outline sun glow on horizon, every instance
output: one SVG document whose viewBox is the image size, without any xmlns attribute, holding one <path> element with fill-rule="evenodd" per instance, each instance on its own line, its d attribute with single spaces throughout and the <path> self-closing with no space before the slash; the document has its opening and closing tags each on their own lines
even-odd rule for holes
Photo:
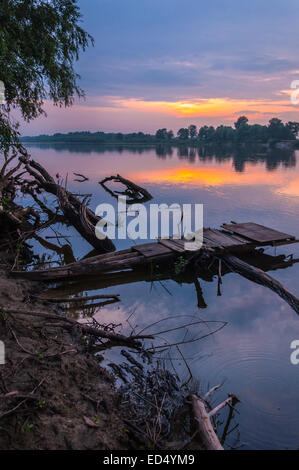
<svg viewBox="0 0 299 470">
<path fill-rule="evenodd" d="M 288 111 L 288 108 L 293 109 L 290 100 L 247 100 L 249 99 L 240 100 L 223 97 L 224 98 L 209 98 L 205 99 L 199 98 L 183 101 L 147 101 L 135 98 L 125 99 L 118 99 L 114 100 L 114 104 L 116 104 L 120 107 L 136 111 L 153 112 L 157 113 L 172 114 L 178 117 L 185 117 L 190 116 L 198 117 L 202 116 L 211 117 L 224 117 L 230 119 L 234 119 L 237 114 L 243 114 L 247 112 L 251 118 L 260 118 L 265 114 L 275 114 Z"/>
</svg>

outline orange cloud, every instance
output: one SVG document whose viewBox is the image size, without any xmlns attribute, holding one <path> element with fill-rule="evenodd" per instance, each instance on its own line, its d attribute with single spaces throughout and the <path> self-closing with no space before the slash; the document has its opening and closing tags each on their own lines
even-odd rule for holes
<svg viewBox="0 0 299 470">
<path fill-rule="evenodd" d="M 245 109 L 254 117 L 259 117 L 264 113 L 271 113 L 275 114 L 287 111 L 288 107 L 293 110 L 293 106 L 289 100 L 278 100 L 274 101 L 266 100 L 240 100 L 224 98 L 195 99 L 188 101 L 178 101 L 174 102 L 164 101 L 148 101 L 132 98 L 130 99 L 120 99 L 113 101 L 121 107 L 135 111 L 139 111 L 172 114 L 178 117 L 195 116 L 226 117 L 230 117 Z"/>
</svg>

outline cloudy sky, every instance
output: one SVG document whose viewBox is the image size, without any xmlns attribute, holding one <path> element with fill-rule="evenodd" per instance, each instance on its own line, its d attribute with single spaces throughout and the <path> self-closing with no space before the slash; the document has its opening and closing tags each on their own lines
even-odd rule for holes
<svg viewBox="0 0 299 470">
<path fill-rule="evenodd" d="M 206 124 L 232 124 L 239 114 L 246 114 L 251 122 L 266 123 L 273 115 L 285 120 L 299 120 L 299 105 L 292 104 L 290 98 L 292 80 L 299 80 L 299 0 L 252 0 L 248 2 L 231 0 L 79 0 L 85 29 L 92 34 L 96 45 L 83 54 L 76 68 L 81 76 L 81 85 L 86 93 L 86 100 L 78 102 L 71 110 L 60 110 L 46 103 L 48 117 L 22 126 L 23 134 L 30 135 L 78 130 L 131 132 L 141 130 L 151 133 L 161 126 L 176 130 L 181 127 L 193 123 L 199 126 Z"/>
</svg>

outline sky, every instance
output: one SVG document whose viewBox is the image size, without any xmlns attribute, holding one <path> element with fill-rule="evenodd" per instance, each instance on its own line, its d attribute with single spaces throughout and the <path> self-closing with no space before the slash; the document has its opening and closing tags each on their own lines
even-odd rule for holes
<svg viewBox="0 0 299 470">
<path fill-rule="evenodd" d="M 47 118 L 39 118 L 29 124 L 21 124 L 22 135 L 48 134 L 83 130 L 111 132 L 129 132 L 140 131 L 153 133 L 162 126 L 175 131 L 189 125 L 232 125 L 239 115 L 246 114 L 251 123 L 266 123 L 274 115 L 284 120 L 299 120 L 299 104 L 292 104 L 290 97 L 292 92 L 291 83 L 299 78 L 298 40 L 299 36 L 299 0 L 252 0 L 248 2 L 231 0 L 77 0 L 82 12 L 83 27 L 95 38 L 95 45 L 82 54 L 75 68 L 81 76 L 80 84 L 86 94 L 85 100 L 77 100 L 71 109 L 59 109 L 46 101 Z"/>
</svg>

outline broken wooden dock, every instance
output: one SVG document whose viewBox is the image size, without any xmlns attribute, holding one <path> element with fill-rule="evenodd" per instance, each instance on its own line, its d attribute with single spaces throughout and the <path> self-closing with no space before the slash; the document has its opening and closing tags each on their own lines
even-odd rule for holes
<svg viewBox="0 0 299 470">
<path fill-rule="evenodd" d="M 204 228 L 203 233 L 203 243 L 201 248 L 197 251 L 190 251 L 185 248 L 186 241 L 181 239 L 159 239 L 155 242 L 144 244 L 134 246 L 128 249 L 99 255 L 69 264 L 64 266 L 40 270 L 24 271 L 12 271 L 13 276 L 26 278 L 31 280 L 44 281 L 48 281 L 102 273 L 134 268 L 152 263 L 158 264 L 167 261 L 171 261 L 179 256 L 187 259 L 203 252 L 207 252 L 211 255 L 219 256 L 226 255 L 229 253 L 236 254 L 252 250 L 258 247 L 269 246 L 280 246 L 299 242 L 296 237 L 252 222 L 223 224 L 221 229 Z"/>
<path fill-rule="evenodd" d="M 196 251 L 187 250 L 185 245 L 186 241 L 181 239 L 159 239 L 155 242 L 134 246 L 128 249 L 95 256 L 71 263 L 64 266 L 40 270 L 24 271 L 11 271 L 12 276 L 38 281 L 54 281 L 83 278 L 87 276 L 97 276 L 120 271 L 132 270 L 140 267 L 153 266 L 157 267 L 174 262 L 179 258 L 186 260 L 187 264 L 192 260 L 198 263 L 210 263 L 209 258 L 225 262 L 229 268 L 250 280 L 269 288 L 274 291 L 288 303 L 299 314 L 299 300 L 277 281 L 263 271 L 245 262 L 242 257 L 258 248 L 268 246 L 281 246 L 299 242 L 295 236 L 272 229 L 252 222 L 240 223 L 223 224 L 221 229 L 204 228 L 203 233 L 203 243 L 201 248 Z"/>
</svg>

